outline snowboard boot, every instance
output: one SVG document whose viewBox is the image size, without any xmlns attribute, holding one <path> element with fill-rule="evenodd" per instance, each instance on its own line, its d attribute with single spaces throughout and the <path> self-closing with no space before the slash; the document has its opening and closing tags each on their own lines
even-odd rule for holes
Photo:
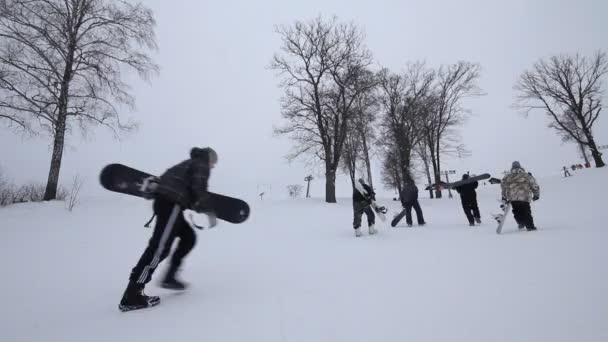
<svg viewBox="0 0 608 342">
<path fill-rule="evenodd" d="M 142 309 L 158 305 L 160 302 L 160 298 L 157 296 L 149 296 L 145 295 L 144 290 L 144 284 L 138 284 L 132 281 L 130 281 L 124 293 L 119 305 L 119 310 L 123 312 L 134 310 Z"/>
<path fill-rule="evenodd" d="M 355 228 L 355 236 L 357 237 L 361 237 L 362 235 L 361 229 L 359 228 Z"/>
<path fill-rule="evenodd" d="M 478 216 L 477 218 L 476 216 L 475 221 L 477 224 L 481 224 L 482 223 L 480 218 Z"/>
<path fill-rule="evenodd" d="M 526 227 L 522 224 L 518 224 L 518 229 L 522 230 L 523 229 Z"/>
<path fill-rule="evenodd" d="M 176 278 L 176 275 L 178 271 L 178 267 L 170 264 L 168 271 L 163 279 L 160 284 L 161 287 L 167 289 L 181 291 L 186 290 L 188 284 Z"/>
<path fill-rule="evenodd" d="M 527 231 L 534 231 L 538 229 L 534 226 L 530 226 L 532 227 L 527 227 Z"/>
<path fill-rule="evenodd" d="M 474 222 L 470 222 L 469 225 L 469 226 L 474 227 L 475 225 L 475 223 Z"/>
<path fill-rule="evenodd" d="M 369 235 L 373 235 L 377 233 L 377 230 L 376 230 L 374 225 L 373 224 L 369 226 Z"/>
</svg>

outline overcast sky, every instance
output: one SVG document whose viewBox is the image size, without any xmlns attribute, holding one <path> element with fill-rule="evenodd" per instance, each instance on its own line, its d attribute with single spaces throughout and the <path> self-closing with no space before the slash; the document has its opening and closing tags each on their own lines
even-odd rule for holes
<svg viewBox="0 0 608 342">
<path fill-rule="evenodd" d="M 479 85 L 487 95 L 466 102 L 474 114 L 462 129 L 462 138 L 473 156 L 460 160 L 448 160 L 442 167 L 462 171 L 499 173 L 516 160 L 536 175 L 555 173 L 564 165 L 580 162 L 575 146 L 563 144 L 548 126 L 548 119 L 540 112 L 526 119 L 511 108 L 514 98 L 513 86 L 518 76 L 540 58 L 562 53 L 590 54 L 599 49 L 608 50 L 608 1 L 521 0 L 499 1 L 478 0 L 440 1 L 336 1 L 324 0 L 294 1 L 182 1 L 146 0 L 145 4 L 153 9 L 156 17 L 159 51 L 152 54 L 161 69 L 160 75 L 148 83 L 131 81 L 137 102 L 137 110 L 128 115 L 141 123 L 140 129 L 120 142 L 113 140 L 108 132 L 100 127 L 84 141 L 78 133 L 68 138 L 60 178 L 64 183 L 77 173 L 86 177 L 85 191 L 89 194 L 101 193 L 97 180 L 100 169 L 107 163 L 118 162 L 155 173 L 161 173 L 168 167 L 186 158 L 191 146 L 212 146 L 220 154 L 220 162 L 212 175 L 212 190 L 250 197 L 262 186 L 271 187 L 274 197 L 284 196 L 286 184 L 302 183 L 309 170 L 301 163 L 288 164 L 284 158 L 289 150 L 289 139 L 272 137 L 273 126 L 281 123 L 279 99 L 282 94 L 276 75 L 266 68 L 281 44 L 273 26 L 309 19 L 320 14 L 327 17 L 335 14 L 343 21 L 354 21 L 363 27 L 367 35 L 366 41 L 377 63 L 397 71 L 402 70 L 408 61 L 424 60 L 432 67 L 462 60 L 481 63 L 482 70 Z M 0 132 L 0 167 L 16 181 L 46 181 L 50 158 L 50 138 L 24 139 L 1 127 Z M 606 108 L 595 128 L 597 144 L 608 144 Z M 322 168 L 317 168 L 317 178 L 312 185 L 313 196 L 322 196 L 324 188 Z M 338 178 L 338 196 L 349 196 L 351 192 L 347 175 Z"/>
</svg>

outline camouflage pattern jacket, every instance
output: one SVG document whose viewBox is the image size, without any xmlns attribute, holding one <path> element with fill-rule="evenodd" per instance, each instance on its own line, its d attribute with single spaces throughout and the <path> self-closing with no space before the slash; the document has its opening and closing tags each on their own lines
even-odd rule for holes
<svg viewBox="0 0 608 342">
<path fill-rule="evenodd" d="M 502 197 L 509 201 L 518 201 L 531 202 L 533 197 L 534 196 L 539 197 L 540 193 L 539 187 L 535 179 L 524 170 L 520 168 L 516 168 L 504 177 L 501 183 L 502 193 Z"/>
</svg>

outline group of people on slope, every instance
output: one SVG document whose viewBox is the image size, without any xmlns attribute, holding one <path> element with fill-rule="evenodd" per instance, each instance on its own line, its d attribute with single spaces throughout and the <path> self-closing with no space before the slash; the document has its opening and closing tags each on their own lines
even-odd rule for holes
<svg viewBox="0 0 608 342">
<path fill-rule="evenodd" d="M 502 200 L 511 204 L 514 217 L 519 229 L 536 230 L 529 202 L 538 200 L 540 195 L 540 189 L 535 179 L 530 173 L 525 171 L 518 161 L 514 161 L 510 171 L 501 181 Z M 374 226 L 375 222 L 375 214 L 371 207 L 372 201 L 375 201 L 375 194 L 373 190 L 363 179 L 359 179 L 354 188 L 353 195 L 353 206 L 354 214 L 353 227 L 357 237 L 361 236 L 361 220 L 363 213 L 367 215 L 368 226 L 370 235 L 377 232 Z M 425 220 L 418 199 L 418 189 L 413 181 L 407 181 L 401 192 L 400 199 L 404 211 L 397 216 L 405 215 L 407 226 L 413 226 L 412 209 L 415 211 L 418 225 L 426 225 Z M 475 181 L 454 188 L 460 195 L 462 207 L 470 226 L 481 223 L 481 217 L 478 204 L 476 191 L 479 182 Z M 464 174 L 461 179 L 467 180 L 470 175 Z M 395 220 L 391 224 L 394 228 L 396 224 Z"/>
</svg>

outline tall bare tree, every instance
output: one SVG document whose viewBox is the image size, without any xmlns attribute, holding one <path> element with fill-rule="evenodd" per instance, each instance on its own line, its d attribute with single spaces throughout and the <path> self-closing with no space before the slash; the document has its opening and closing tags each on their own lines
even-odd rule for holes
<svg viewBox="0 0 608 342">
<path fill-rule="evenodd" d="M 351 181 L 351 184 L 354 188 L 355 185 L 358 166 L 362 160 L 362 153 L 361 149 L 362 145 L 361 137 L 360 136 L 354 127 L 349 127 L 347 135 L 344 144 L 342 161 L 341 165 L 343 170 L 348 174 Z M 348 126 L 355 126 L 354 120 Z"/>
<path fill-rule="evenodd" d="M 587 151 L 587 146 L 580 143 L 578 141 L 586 139 L 583 130 L 579 127 L 574 119 L 575 115 L 572 113 L 568 113 L 563 116 L 564 120 L 563 122 L 563 126 L 568 128 L 568 131 L 562 129 L 560 125 L 553 121 L 548 126 L 554 128 L 561 137 L 563 142 L 572 143 L 576 143 L 579 153 L 580 157 L 585 161 L 585 165 L 589 163 L 589 159 Z M 577 139 L 573 138 L 573 135 L 576 136 Z"/>
<path fill-rule="evenodd" d="M 382 168 L 381 170 L 382 182 L 385 186 L 386 189 L 393 189 L 397 190 L 400 198 L 402 193 L 403 187 L 403 182 L 401 174 L 400 165 L 398 158 L 399 153 L 394 145 L 391 145 L 390 142 L 384 142 L 382 146 L 383 149 L 382 154 Z"/>
<path fill-rule="evenodd" d="M 429 149 L 427 144 L 427 140 L 423 137 L 418 145 L 416 146 L 415 151 L 418 157 L 422 163 L 423 171 L 426 177 L 428 185 L 433 184 L 433 179 L 431 176 L 431 171 L 430 166 L 431 162 L 430 158 Z M 432 189 L 429 190 L 429 195 L 431 199 L 435 197 Z"/>
<path fill-rule="evenodd" d="M 384 68 L 379 74 L 380 84 L 379 104 L 384 115 L 382 122 L 382 140 L 390 146 L 386 152 L 397 154 L 389 158 L 385 156 L 385 162 L 391 160 L 398 163 L 399 179 L 400 185 L 413 180 L 411 169 L 411 163 L 415 148 L 423 138 L 424 127 L 423 122 L 428 103 L 428 98 L 432 89 L 434 75 L 432 71 L 426 69 L 423 63 L 409 64 L 407 71 L 402 75 L 392 73 Z M 385 163 L 385 170 L 389 167 Z"/>
<path fill-rule="evenodd" d="M 156 48 L 154 29 L 155 23 L 152 11 L 140 3 L 114 0 L 5 0 L 0 11 L 0 117 L 25 130 L 38 132 L 41 128 L 50 134 L 53 140 L 53 149 L 44 199 L 50 200 L 56 197 L 59 176 L 66 134 L 74 125 L 84 129 L 91 125 L 105 125 L 116 133 L 133 128 L 133 124 L 121 122 L 121 104 L 133 108 L 134 100 L 122 78 L 123 71 L 129 69 L 134 70 L 145 79 L 158 68 L 144 51 Z"/>
<path fill-rule="evenodd" d="M 373 188 L 373 180 L 371 166 L 371 159 L 373 152 L 372 146 L 375 144 L 376 135 L 375 131 L 375 127 L 378 111 L 378 102 L 374 92 L 379 81 L 372 74 L 370 77 L 365 80 L 371 80 L 373 76 L 373 80 L 374 88 L 369 88 L 367 92 L 363 92 L 357 99 L 355 105 L 355 129 L 361 141 L 361 146 L 362 158 L 364 162 L 366 170 L 368 184 Z"/>
<path fill-rule="evenodd" d="M 368 91 L 361 92 L 355 100 L 352 108 L 353 116 L 348 125 L 347 135 L 343 151 L 343 162 L 342 164 L 344 171 L 348 173 L 354 186 L 356 175 L 355 175 L 359 168 L 360 164 L 364 164 L 364 169 L 367 176 L 367 183 L 373 188 L 373 182 L 371 168 L 371 155 L 372 153 L 370 144 L 374 144 L 374 123 L 377 111 L 376 100 L 373 87 L 377 84 L 374 74 L 370 71 L 365 71 L 367 77 L 363 77 L 359 80 L 365 83 L 357 86 Z"/>
<path fill-rule="evenodd" d="M 473 63 L 461 61 L 454 64 L 440 67 L 436 73 L 435 98 L 435 109 L 433 114 L 426 119 L 426 137 L 435 183 L 439 183 L 441 179 L 441 161 L 446 152 L 453 151 L 461 152 L 462 146 L 457 142 L 458 138 L 455 128 L 463 123 L 469 111 L 462 106 L 462 101 L 468 97 L 481 96 L 481 91 L 476 84 L 480 75 L 480 65 Z M 436 198 L 442 198 L 441 190 L 437 189 Z"/>
<path fill-rule="evenodd" d="M 597 168 L 605 166 L 602 155 L 597 146 L 592 131 L 593 126 L 599 116 L 602 109 L 602 101 L 605 94 L 603 78 L 608 72 L 608 59 L 605 52 L 599 51 L 589 58 L 578 54 L 553 56 L 547 60 L 541 60 L 534 64 L 533 69 L 523 72 L 514 88 L 519 92 L 516 102 L 516 106 L 524 110 L 526 114 L 536 109 L 542 109 L 552 120 L 551 126 L 580 144 L 589 148 Z"/>
<path fill-rule="evenodd" d="M 285 125 L 274 130 L 278 134 L 288 134 L 296 144 L 293 153 L 287 157 L 292 159 L 310 152 L 325 163 L 326 191 L 326 202 L 335 204 L 335 179 L 348 129 L 348 124 L 354 115 L 353 108 L 356 98 L 370 86 L 361 80 L 367 76 L 366 69 L 371 62 L 371 55 L 363 43 L 364 33 L 352 23 L 339 23 L 335 17 L 326 21 L 319 17 L 306 22 L 297 21 L 294 25 L 277 27 L 277 31 L 282 41 L 281 53 L 275 55 L 270 67 L 284 76 L 281 84 L 285 91 L 285 95 L 282 99 L 282 116 L 287 121 Z"/>
</svg>

